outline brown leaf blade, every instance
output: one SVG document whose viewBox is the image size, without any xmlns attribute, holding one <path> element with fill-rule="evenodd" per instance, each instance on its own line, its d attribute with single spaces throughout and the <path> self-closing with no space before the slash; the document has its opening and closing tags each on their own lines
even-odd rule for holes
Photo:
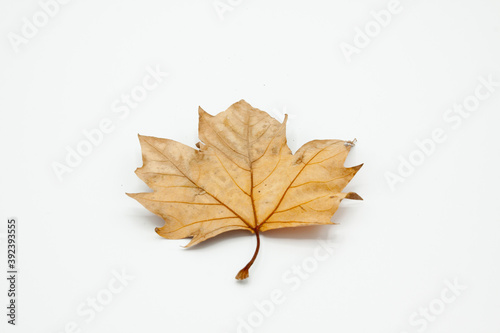
<svg viewBox="0 0 500 333">
<path fill-rule="evenodd" d="M 165 226 L 155 229 L 160 236 L 170 239 L 193 237 L 188 247 L 230 230 L 249 230 L 257 235 L 257 247 L 252 259 L 237 275 L 237 279 L 248 278 L 248 270 L 256 259 L 260 246 L 259 232 L 281 228 L 333 223 L 329 221 L 343 199 L 363 200 L 355 192 L 341 193 L 343 189 L 363 165 L 347 168 L 343 165 L 352 144 L 339 140 L 315 140 L 305 144 L 293 155 L 286 143 L 286 119 L 282 124 L 266 113 L 252 107 L 242 99 L 214 117 L 199 108 L 199 137 L 203 144 L 197 144 L 197 150 L 172 140 L 143 136 L 139 136 L 143 155 L 143 166 L 135 172 L 154 192 L 129 194 L 146 208 L 164 219 Z"/>
</svg>

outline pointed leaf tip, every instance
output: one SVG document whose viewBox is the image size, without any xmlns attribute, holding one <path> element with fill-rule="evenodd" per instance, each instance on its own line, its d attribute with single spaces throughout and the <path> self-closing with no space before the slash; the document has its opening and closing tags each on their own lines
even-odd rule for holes
<svg viewBox="0 0 500 333">
<path fill-rule="evenodd" d="M 353 167 L 353 170 L 354 168 L 356 172 L 360 170 L 358 169 L 362 169 L 360 168 L 365 164 L 363 163 L 359 165 Z"/>
<path fill-rule="evenodd" d="M 357 194 L 358 193 L 353 192 L 349 192 L 345 197 L 346 199 L 357 200 L 362 200 L 364 199 Z"/>
<path fill-rule="evenodd" d="M 284 115 L 284 119 L 282 123 L 282 124 L 286 124 L 288 119 L 288 114 L 286 114 Z"/>
<path fill-rule="evenodd" d="M 355 137 L 353 140 L 349 140 L 344 142 L 344 145 L 347 146 L 354 147 L 356 145 L 357 141 L 357 140 Z"/>
<path fill-rule="evenodd" d="M 200 117 L 203 116 L 213 117 L 212 115 L 208 114 L 205 110 L 201 108 L 201 106 L 198 107 L 198 112 Z"/>
</svg>

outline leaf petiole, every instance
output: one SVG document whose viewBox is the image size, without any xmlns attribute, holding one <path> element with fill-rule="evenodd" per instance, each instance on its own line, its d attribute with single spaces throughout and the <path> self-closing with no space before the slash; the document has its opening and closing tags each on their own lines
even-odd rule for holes
<svg viewBox="0 0 500 333">
<path fill-rule="evenodd" d="M 246 266 L 238 272 L 238 273 L 235 278 L 238 280 L 243 280 L 249 277 L 249 269 L 253 264 L 259 252 L 260 246 L 260 241 L 259 230 L 258 226 L 255 230 L 255 234 L 257 239 L 257 243 L 255 251 L 253 256 Z"/>
</svg>

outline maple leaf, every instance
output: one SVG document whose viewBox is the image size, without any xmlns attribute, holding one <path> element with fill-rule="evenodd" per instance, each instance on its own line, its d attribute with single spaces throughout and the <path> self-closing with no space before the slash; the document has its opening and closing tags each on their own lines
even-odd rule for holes
<svg viewBox="0 0 500 333">
<path fill-rule="evenodd" d="M 236 275 L 237 280 L 248 278 L 248 270 L 255 260 L 260 248 L 260 232 L 279 228 L 331 224 L 331 218 L 343 199 L 363 200 L 355 192 L 341 193 L 363 164 L 346 169 L 343 165 L 353 142 L 338 140 L 314 140 L 305 144 L 293 155 L 286 143 L 286 116 L 282 123 L 242 100 L 215 116 L 210 115 L 199 107 L 199 137 L 202 143 L 198 143 L 196 149 L 172 140 L 139 135 L 144 165 L 135 172 L 154 192 L 129 194 L 146 208 L 165 220 L 164 226 L 155 230 L 160 236 L 170 239 L 193 238 L 186 247 L 190 247 L 216 235 L 232 230 L 248 230 L 257 236 L 256 250 L 249 263 Z"/>
</svg>

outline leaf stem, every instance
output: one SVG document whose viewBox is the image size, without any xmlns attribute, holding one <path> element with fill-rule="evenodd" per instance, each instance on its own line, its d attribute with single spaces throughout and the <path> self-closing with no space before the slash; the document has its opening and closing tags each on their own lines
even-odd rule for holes
<svg viewBox="0 0 500 333">
<path fill-rule="evenodd" d="M 239 271 L 235 278 L 238 280 L 243 280 L 249 277 L 249 269 L 253 264 L 259 252 L 260 246 L 260 241 L 259 230 L 258 226 L 255 230 L 255 234 L 257 239 L 257 243 L 255 251 L 253 256 L 251 259 L 244 268 Z"/>
</svg>

